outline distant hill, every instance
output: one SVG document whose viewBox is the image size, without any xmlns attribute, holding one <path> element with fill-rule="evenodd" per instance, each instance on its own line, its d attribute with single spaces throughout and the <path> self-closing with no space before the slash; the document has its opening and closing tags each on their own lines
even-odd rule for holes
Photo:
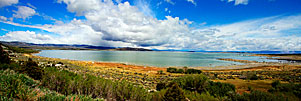
<svg viewBox="0 0 301 101">
<path fill-rule="evenodd" d="M 49 50 L 107 50 L 124 51 L 152 51 L 152 50 L 140 48 L 136 48 L 126 47 L 122 48 L 112 47 L 99 46 L 87 45 L 79 45 L 59 44 L 38 44 L 32 43 L 20 42 L 14 41 L 16 42 L 10 42 L 0 41 L 0 43 L 2 43 L 6 45 L 14 46 L 24 48 L 34 49 Z"/>
<path fill-rule="evenodd" d="M 124 51 L 153 51 L 153 50 L 141 48 L 133 48 L 129 47 L 126 47 L 122 48 L 110 49 L 111 50 Z"/>
</svg>

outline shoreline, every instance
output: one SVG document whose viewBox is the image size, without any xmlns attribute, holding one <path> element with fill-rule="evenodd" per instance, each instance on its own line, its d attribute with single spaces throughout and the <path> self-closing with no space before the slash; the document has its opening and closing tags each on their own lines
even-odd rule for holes
<svg viewBox="0 0 301 101">
<path fill-rule="evenodd" d="M 207 71 L 229 71 L 233 70 L 235 71 L 239 70 L 243 70 L 261 67 L 271 66 L 275 66 L 288 65 L 300 66 L 300 64 L 284 63 L 266 62 L 261 62 L 246 60 L 232 59 L 228 58 L 224 59 L 222 58 L 217 60 L 230 61 L 244 63 L 243 65 L 232 65 L 224 66 L 206 67 L 187 67 L 190 68 Z M 93 66 L 111 67 L 128 68 L 134 69 L 151 70 L 164 70 L 169 67 L 181 68 L 183 67 L 177 66 L 169 66 L 165 67 L 151 66 L 132 64 L 115 62 L 111 62 L 93 61 L 76 60 L 66 59 L 57 58 L 45 57 L 36 55 L 34 55 L 38 53 L 34 53 L 32 54 L 28 54 L 29 57 L 44 58 L 55 60 L 60 60 L 72 62 L 72 61 L 74 62 L 75 61 L 79 63 L 86 64 L 90 65 L 93 64 Z M 255 56 L 264 56 L 261 54 L 252 54 Z"/>
<path fill-rule="evenodd" d="M 60 67 L 54 66 L 62 70 L 67 70 L 71 72 L 82 74 L 86 74 L 86 73 L 97 76 L 112 80 L 117 81 L 125 80 L 133 83 L 134 84 L 141 85 L 145 88 L 150 89 L 155 89 L 157 83 L 164 81 L 168 81 L 181 76 L 186 75 L 185 73 L 173 73 L 167 72 L 167 68 L 148 66 L 131 65 L 127 64 L 119 63 L 99 62 L 91 61 L 85 61 L 65 59 L 44 57 L 31 54 L 19 54 L 26 57 L 31 58 L 39 63 L 46 64 L 52 63 L 52 66 L 60 62 L 64 64 L 64 65 Z M 202 70 L 202 74 L 207 76 L 214 81 L 218 81 L 230 83 L 236 85 L 237 89 L 240 93 L 247 92 L 247 86 L 243 85 L 246 84 L 260 82 L 265 82 L 264 85 L 259 85 L 262 86 L 269 85 L 273 80 L 277 80 L 281 79 L 285 80 L 282 75 L 288 75 L 287 73 L 294 74 L 288 76 L 297 77 L 301 74 L 297 71 L 301 69 L 301 64 L 281 63 L 265 63 L 259 62 L 257 63 L 248 63 L 245 65 L 220 66 L 218 67 L 187 67 L 193 69 L 197 69 Z M 255 73 L 258 77 L 263 78 L 258 80 L 252 81 L 246 80 L 242 77 L 248 77 L 248 73 Z M 266 88 L 261 88 L 256 86 L 256 89 L 266 91 Z M 298 79 L 296 79 L 296 82 L 299 82 Z M 177 67 L 178 69 L 183 68 Z"/>
</svg>

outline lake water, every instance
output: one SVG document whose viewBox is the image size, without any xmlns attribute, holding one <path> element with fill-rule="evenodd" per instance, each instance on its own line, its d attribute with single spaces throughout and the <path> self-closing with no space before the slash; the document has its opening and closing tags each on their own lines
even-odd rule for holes
<svg viewBox="0 0 301 101">
<path fill-rule="evenodd" d="M 35 55 L 46 57 L 57 58 L 76 60 L 92 61 L 111 62 L 123 63 L 128 64 L 132 64 L 150 66 L 166 67 L 171 66 L 182 66 L 195 67 L 206 66 L 210 67 L 221 66 L 232 65 L 234 64 L 239 65 L 243 63 L 241 63 L 228 61 L 216 60 L 219 58 L 229 58 L 245 60 L 246 60 L 273 62 L 278 60 L 270 60 L 263 57 L 247 56 L 250 54 L 242 53 L 217 53 L 195 52 L 173 52 L 151 51 L 101 51 L 79 50 L 43 50 L 39 53 Z"/>
</svg>

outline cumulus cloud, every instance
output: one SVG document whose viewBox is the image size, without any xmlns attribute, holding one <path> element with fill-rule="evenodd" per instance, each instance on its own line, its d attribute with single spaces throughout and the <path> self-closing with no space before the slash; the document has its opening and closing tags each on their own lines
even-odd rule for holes
<svg viewBox="0 0 301 101">
<path fill-rule="evenodd" d="M 19 3 L 18 2 L 18 0 L 0 0 L 0 9 L 2 7 L 9 6 L 15 4 Z"/>
<path fill-rule="evenodd" d="M 58 0 L 58 3 L 63 3 L 67 4 L 67 9 L 71 12 L 73 12 L 80 16 L 87 12 L 91 12 L 95 10 L 101 9 L 100 5 L 98 5 L 102 2 L 99 0 Z M 104 2 L 109 4 L 113 4 L 113 2 L 109 0 L 104 0 Z"/>
<path fill-rule="evenodd" d="M 0 40 L 7 41 L 21 41 L 26 42 L 39 43 L 43 43 L 47 42 L 56 43 L 54 42 L 53 42 L 53 38 L 51 36 L 47 35 L 37 34 L 36 32 L 30 31 L 15 31 L 13 32 L 9 32 L 6 34 L 2 36 L 0 36 Z"/>
<path fill-rule="evenodd" d="M 66 3 L 69 11 L 85 17 L 85 20 L 81 20 L 75 19 L 67 23 L 44 25 L 35 26 L 31 25 L 24 25 L 13 23 L 8 21 L 4 22 L 18 26 L 28 27 L 42 29 L 56 34 L 48 38 L 48 42 L 71 44 L 85 44 L 109 46 L 119 46 L 144 47 L 162 49 L 181 49 L 204 50 L 283 50 L 301 50 L 301 38 L 300 34 L 301 22 L 301 15 L 283 16 L 276 16 L 250 20 L 230 24 L 205 27 L 198 29 L 191 28 L 189 26 L 192 22 L 186 19 L 182 20 L 177 17 L 166 16 L 166 20 L 160 20 L 146 15 L 135 6 L 131 6 L 128 2 L 120 3 L 116 5 L 110 1 L 101 2 L 98 0 L 90 2 L 98 2 L 93 4 L 87 3 L 82 4 L 80 0 L 63 0 L 59 3 Z M 2 36 L 2 40 L 7 39 L 25 41 L 16 37 L 7 38 L 12 32 L 5 34 L 6 37 Z M 42 41 L 34 40 L 36 42 L 47 42 L 47 40 Z M 31 36 L 35 36 L 34 34 L 30 34 Z"/>
<path fill-rule="evenodd" d="M 226 0 L 229 2 L 234 2 L 234 5 L 238 5 L 242 4 L 243 5 L 247 5 L 249 1 L 250 0 Z M 223 1 L 225 0 L 220 0 Z"/>
<path fill-rule="evenodd" d="M 19 9 L 16 11 L 12 11 L 16 13 L 12 15 L 14 16 L 12 17 L 16 18 L 20 18 L 25 19 L 29 18 L 37 13 L 36 12 L 34 9 L 33 9 L 29 7 L 23 6 L 18 6 L 17 8 Z"/>
</svg>

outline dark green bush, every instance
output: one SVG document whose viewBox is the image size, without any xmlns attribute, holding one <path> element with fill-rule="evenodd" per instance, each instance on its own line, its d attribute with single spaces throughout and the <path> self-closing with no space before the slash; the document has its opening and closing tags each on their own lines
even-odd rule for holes
<svg viewBox="0 0 301 101">
<path fill-rule="evenodd" d="M 179 69 L 178 68 L 177 73 L 184 73 L 184 70 L 183 69 Z"/>
<path fill-rule="evenodd" d="M 229 92 L 235 92 L 235 86 L 233 84 L 225 83 L 217 82 L 209 81 L 209 84 L 206 89 L 210 94 L 216 97 L 222 97 L 226 96 Z"/>
<path fill-rule="evenodd" d="M 10 63 L 10 59 L 7 52 L 4 51 L 0 43 L 0 64 L 9 64 Z"/>
<path fill-rule="evenodd" d="M 201 70 L 193 69 L 187 69 L 187 67 L 186 67 L 183 69 L 179 69 L 171 67 L 169 67 L 168 69 L 167 67 L 167 72 L 172 73 L 179 73 L 192 74 L 200 74 L 203 72 Z"/>
<path fill-rule="evenodd" d="M 182 89 L 179 87 L 177 83 L 172 83 L 170 89 L 169 87 L 164 95 L 163 100 L 166 101 L 184 101 L 185 99 L 184 93 Z"/>
<path fill-rule="evenodd" d="M 185 73 L 186 74 L 201 74 L 203 72 L 201 70 L 193 69 L 187 69 Z"/>
<path fill-rule="evenodd" d="M 213 96 L 218 97 L 220 97 L 227 96 L 225 95 L 229 92 L 235 92 L 235 86 L 231 84 L 226 83 L 216 82 L 211 81 L 205 76 L 201 74 L 196 74 L 192 75 L 186 75 L 182 77 L 177 78 L 173 81 L 175 82 L 180 85 L 178 86 L 186 90 L 192 91 L 196 91 L 201 94 L 204 93 L 208 92 Z"/>
<path fill-rule="evenodd" d="M 287 83 L 279 83 L 281 82 L 277 80 L 277 81 L 272 82 L 272 84 L 271 84 L 273 88 L 269 89 L 268 91 L 272 93 L 280 92 L 282 93 L 286 93 L 288 95 L 293 95 L 297 97 L 301 98 L 301 84 Z M 292 94 L 289 94 L 290 93 Z"/>
<path fill-rule="evenodd" d="M 158 84 L 157 82 L 156 89 L 156 90 L 161 91 L 159 90 L 165 89 L 167 85 L 166 84 L 165 82 L 159 82 Z"/>
<path fill-rule="evenodd" d="M 200 94 L 201 92 L 206 90 L 206 87 L 208 84 L 209 79 L 206 76 L 198 74 L 193 74 L 191 75 L 185 75 L 185 76 L 174 79 L 174 83 L 175 81 L 179 86 L 180 87 L 187 90 L 194 91 L 198 91 Z"/>
<path fill-rule="evenodd" d="M 171 67 L 167 68 L 167 72 L 174 73 L 176 73 L 177 69 L 178 68 L 174 68 Z"/>
<path fill-rule="evenodd" d="M 247 79 L 250 80 L 258 80 L 260 78 L 255 74 L 257 73 L 250 73 L 247 75 Z"/>
</svg>

